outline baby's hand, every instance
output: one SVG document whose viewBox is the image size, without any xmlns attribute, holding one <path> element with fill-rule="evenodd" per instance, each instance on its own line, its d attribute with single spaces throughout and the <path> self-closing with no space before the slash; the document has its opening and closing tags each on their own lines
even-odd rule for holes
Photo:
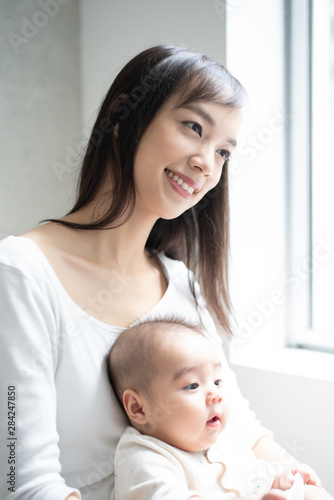
<svg viewBox="0 0 334 500">
<path fill-rule="evenodd" d="M 313 485 L 321 488 L 321 483 L 319 478 L 312 468 L 304 464 L 297 464 L 288 469 L 285 469 L 280 473 L 276 476 L 274 485 L 283 491 L 292 487 L 294 480 L 294 475 L 299 472 L 305 484 Z"/>
</svg>

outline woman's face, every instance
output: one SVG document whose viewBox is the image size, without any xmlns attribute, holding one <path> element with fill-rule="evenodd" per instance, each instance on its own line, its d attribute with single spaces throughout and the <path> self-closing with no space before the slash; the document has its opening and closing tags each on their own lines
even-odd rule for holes
<svg viewBox="0 0 334 500">
<path fill-rule="evenodd" d="M 215 187 L 220 179 L 224 163 L 235 147 L 241 123 L 242 111 L 206 101 L 198 101 L 187 105 L 179 106 L 179 95 L 174 95 L 168 99 L 144 133 L 138 147 L 134 162 L 134 177 L 136 192 L 136 210 L 140 210 L 155 220 L 159 218 L 170 219 L 177 217 L 200 201 L 207 192 Z"/>
</svg>

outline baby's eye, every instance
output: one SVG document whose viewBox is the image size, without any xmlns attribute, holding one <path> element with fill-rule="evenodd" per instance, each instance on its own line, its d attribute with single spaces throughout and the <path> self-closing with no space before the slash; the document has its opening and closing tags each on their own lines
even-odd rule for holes
<svg viewBox="0 0 334 500">
<path fill-rule="evenodd" d="M 192 383 L 188 385 L 183 389 L 188 390 L 196 390 L 199 386 L 199 384 L 197 383 Z"/>
<path fill-rule="evenodd" d="M 219 379 L 215 380 L 214 384 L 219 387 L 221 387 L 223 385 L 223 381 L 222 379 Z"/>
<path fill-rule="evenodd" d="M 217 152 L 221 155 L 224 160 L 227 160 L 229 158 L 230 154 L 231 153 L 227 150 L 223 149 L 219 149 Z"/>
<path fill-rule="evenodd" d="M 198 134 L 201 136 L 202 130 L 202 128 L 198 123 L 194 122 L 186 122 L 187 125 Z"/>
</svg>

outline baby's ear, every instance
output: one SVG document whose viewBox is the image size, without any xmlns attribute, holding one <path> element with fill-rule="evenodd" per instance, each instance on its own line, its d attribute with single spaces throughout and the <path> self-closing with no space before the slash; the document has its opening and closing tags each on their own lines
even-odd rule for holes
<svg viewBox="0 0 334 500">
<path fill-rule="evenodd" d="M 144 425 L 147 421 L 145 413 L 142 402 L 142 398 L 139 396 L 137 392 L 128 389 L 124 391 L 123 398 L 123 403 L 124 407 L 129 419 L 130 419 L 131 423 L 135 423 L 139 425 Z"/>
</svg>

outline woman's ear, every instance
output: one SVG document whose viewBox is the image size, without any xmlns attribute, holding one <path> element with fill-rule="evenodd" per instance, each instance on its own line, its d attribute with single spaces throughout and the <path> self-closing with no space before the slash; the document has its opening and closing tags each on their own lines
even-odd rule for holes
<svg viewBox="0 0 334 500">
<path fill-rule="evenodd" d="M 124 408 L 131 422 L 136 423 L 142 425 L 147 423 L 147 417 L 145 411 L 143 407 L 143 403 L 142 399 L 137 392 L 128 389 L 124 391 L 123 398 L 123 402 Z"/>
</svg>

